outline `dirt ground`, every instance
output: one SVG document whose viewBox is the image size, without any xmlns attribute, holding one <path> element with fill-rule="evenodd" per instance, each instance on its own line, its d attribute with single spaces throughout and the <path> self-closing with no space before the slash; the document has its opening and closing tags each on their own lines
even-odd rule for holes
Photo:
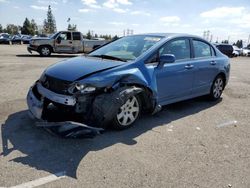
<svg viewBox="0 0 250 188">
<path fill-rule="evenodd" d="M 1 127 L 0 150 L 0 187 L 10 187 L 63 172 L 67 176 L 40 186 L 41 187 L 94 187 L 160 187 L 212 187 L 216 188 L 223 187 L 250 188 L 250 57 L 240 57 L 231 59 L 231 75 L 229 84 L 225 90 L 220 102 L 209 102 L 203 98 L 199 98 L 166 106 L 162 111 L 153 116 L 144 116 L 130 129 L 123 131 L 109 131 L 93 139 L 63 139 L 52 135 L 40 128 L 35 127 L 33 121 L 28 117 L 25 98 L 29 88 L 47 66 L 70 57 L 66 55 L 55 55 L 48 58 L 42 58 L 37 55 L 30 55 L 26 50 L 26 45 L 0 45 L 0 123 Z"/>
</svg>

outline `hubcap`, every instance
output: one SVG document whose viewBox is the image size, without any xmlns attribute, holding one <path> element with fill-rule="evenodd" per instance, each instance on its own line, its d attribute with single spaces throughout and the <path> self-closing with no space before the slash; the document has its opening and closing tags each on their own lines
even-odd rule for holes
<svg viewBox="0 0 250 188">
<path fill-rule="evenodd" d="M 131 124 L 135 121 L 139 114 L 139 104 L 137 98 L 134 96 L 130 98 L 125 102 L 125 104 L 121 106 L 118 112 L 117 117 L 116 117 L 121 126 L 127 126 Z"/>
<path fill-rule="evenodd" d="M 43 47 L 42 50 L 41 50 L 43 55 L 47 55 L 51 52 L 50 51 L 47 47 Z"/>
<path fill-rule="evenodd" d="M 221 78 L 217 78 L 214 84 L 213 90 L 213 94 L 215 98 L 219 98 L 222 93 L 223 89 L 223 80 Z"/>
</svg>

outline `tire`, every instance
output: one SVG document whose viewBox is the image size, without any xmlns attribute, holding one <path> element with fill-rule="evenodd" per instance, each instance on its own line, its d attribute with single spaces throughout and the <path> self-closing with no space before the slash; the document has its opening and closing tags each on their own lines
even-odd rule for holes
<svg viewBox="0 0 250 188">
<path fill-rule="evenodd" d="M 225 83 L 223 77 L 220 75 L 218 75 L 213 82 L 210 92 L 209 97 L 211 100 L 215 101 L 219 99 L 220 99 L 221 96 L 223 92 L 225 85 Z"/>
<path fill-rule="evenodd" d="M 46 57 L 50 56 L 51 52 L 51 48 L 48 46 L 43 46 L 39 47 L 39 52 L 40 56 L 45 57 Z"/>
<path fill-rule="evenodd" d="M 114 118 L 112 124 L 113 128 L 119 130 L 127 129 L 128 128 L 132 126 L 140 116 L 142 107 L 141 108 L 141 103 L 140 99 L 136 94 L 128 99 L 127 100 L 120 108 L 117 114 Z"/>
</svg>

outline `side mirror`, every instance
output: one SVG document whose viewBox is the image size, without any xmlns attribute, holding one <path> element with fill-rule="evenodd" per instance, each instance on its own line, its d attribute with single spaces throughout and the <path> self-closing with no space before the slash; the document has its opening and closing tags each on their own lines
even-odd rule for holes
<svg viewBox="0 0 250 188">
<path fill-rule="evenodd" d="M 176 60 L 174 55 L 172 54 L 164 54 L 159 57 L 159 62 L 158 67 L 161 68 L 165 65 L 163 64 L 170 63 L 174 63 L 175 61 Z"/>
<path fill-rule="evenodd" d="M 59 36 L 56 41 L 57 41 L 58 44 L 62 43 L 61 42 L 61 37 Z"/>
</svg>

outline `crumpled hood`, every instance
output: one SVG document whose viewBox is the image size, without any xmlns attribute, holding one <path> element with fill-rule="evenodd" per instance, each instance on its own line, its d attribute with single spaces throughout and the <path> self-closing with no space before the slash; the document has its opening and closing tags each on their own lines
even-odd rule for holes
<svg viewBox="0 0 250 188">
<path fill-rule="evenodd" d="M 52 77 L 68 81 L 74 81 L 82 79 L 87 76 L 95 73 L 110 69 L 115 67 L 120 66 L 125 64 L 125 62 L 115 61 L 103 59 L 88 57 L 74 57 L 76 58 L 72 58 L 65 60 L 64 60 L 51 66 L 46 69 L 45 74 Z"/>
</svg>

